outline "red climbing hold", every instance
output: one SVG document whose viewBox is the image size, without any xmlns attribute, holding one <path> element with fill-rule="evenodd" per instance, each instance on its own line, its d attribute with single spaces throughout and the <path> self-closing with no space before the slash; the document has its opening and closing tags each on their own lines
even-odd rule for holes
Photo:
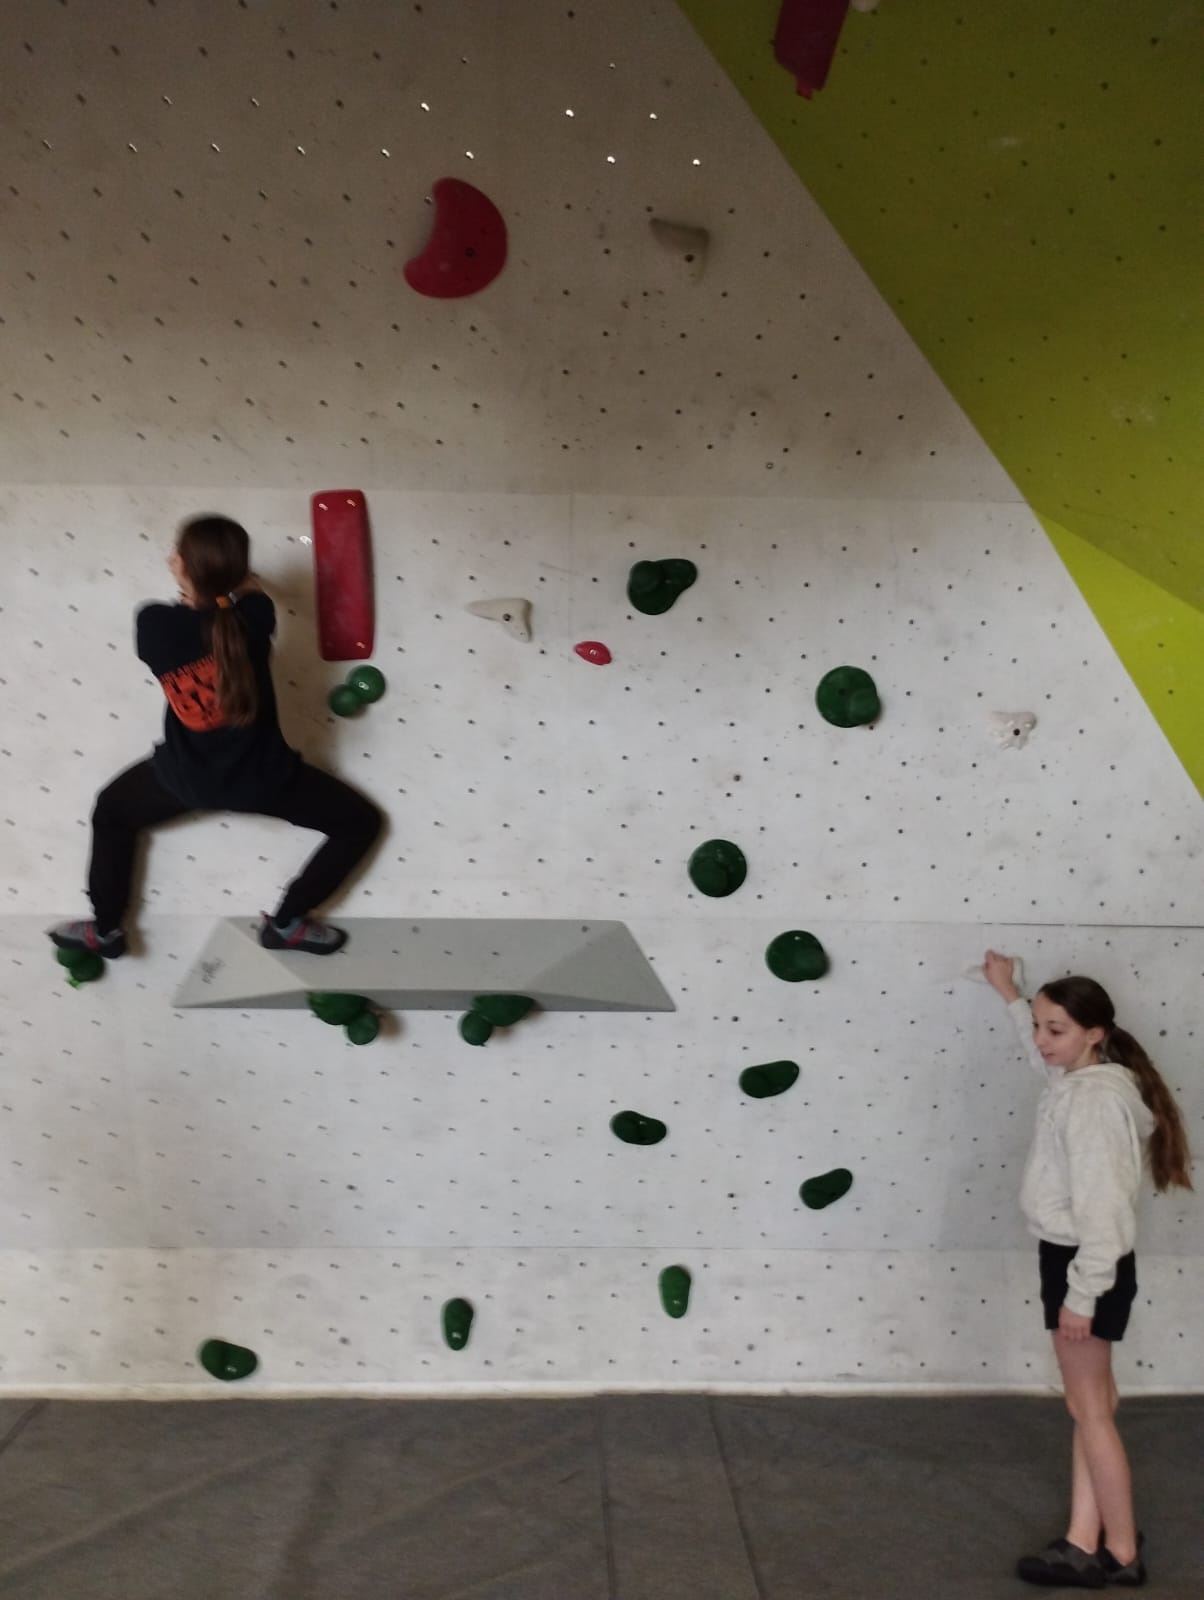
<svg viewBox="0 0 1204 1600">
<path fill-rule="evenodd" d="M 374 637 L 374 601 L 370 533 L 365 496 L 360 489 L 338 490 L 316 492 L 311 500 L 319 653 L 325 661 L 359 660 L 371 656 Z"/>
<path fill-rule="evenodd" d="M 606 645 L 598 641 L 583 641 L 574 646 L 575 653 L 579 655 L 582 659 L 592 664 L 601 665 L 609 664 L 612 660 L 612 655 Z"/>
<path fill-rule="evenodd" d="M 823 88 L 828 75 L 848 8 L 849 0 L 783 0 L 773 43 L 775 60 L 795 75 L 798 93 L 809 100 L 813 92 Z"/>
<path fill-rule="evenodd" d="M 418 292 L 431 297 L 446 298 L 464 297 L 482 290 L 501 272 L 507 253 L 507 232 L 505 223 L 495 204 L 477 188 L 457 178 L 442 178 L 431 189 L 436 211 L 434 227 L 424 250 L 405 264 L 404 275 L 408 284 Z"/>
</svg>

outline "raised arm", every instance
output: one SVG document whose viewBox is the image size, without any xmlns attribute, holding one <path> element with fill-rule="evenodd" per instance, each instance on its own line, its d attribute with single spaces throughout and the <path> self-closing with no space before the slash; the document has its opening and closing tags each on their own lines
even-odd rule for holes
<svg viewBox="0 0 1204 1600">
<path fill-rule="evenodd" d="M 1014 982 L 1013 958 L 993 951 L 987 951 L 983 962 L 983 973 L 987 981 L 1006 1003 L 1024 1055 L 1032 1068 L 1048 1081 L 1054 1077 L 1054 1071 L 1046 1064 L 1036 1047 L 1033 1037 L 1031 1010 L 1028 1003 L 1021 995 Z"/>
</svg>

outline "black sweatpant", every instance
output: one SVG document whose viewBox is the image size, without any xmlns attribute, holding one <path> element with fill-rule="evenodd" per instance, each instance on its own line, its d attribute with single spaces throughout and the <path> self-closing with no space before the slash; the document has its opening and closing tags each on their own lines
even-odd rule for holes
<svg viewBox="0 0 1204 1600">
<path fill-rule="evenodd" d="M 281 818 L 299 827 L 325 833 L 327 837 L 288 887 L 275 914 L 280 922 L 307 914 L 331 896 L 373 844 L 384 821 L 378 808 L 346 783 L 302 762 L 293 777 L 253 806 L 242 806 L 237 810 Z M 92 849 L 89 870 L 89 892 L 98 928 L 102 934 L 121 926 L 128 903 L 139 832 L 201 808 L 183 803 L 161 784 L 149 759 L 123 772 L 98 795 L 92 815 Z"/>
</svg>

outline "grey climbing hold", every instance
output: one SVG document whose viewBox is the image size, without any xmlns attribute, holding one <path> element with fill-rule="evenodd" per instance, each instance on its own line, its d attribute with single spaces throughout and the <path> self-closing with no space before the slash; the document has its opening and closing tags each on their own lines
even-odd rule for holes
<svg viewBox="0 0 1204 1600">
<path fill-rule="evenodd" d="M 501 599 L 473 602 L 466 607 L 468 612 L 484 619 L 499 622 L 510 635 L 524 642 L 531 640 L 531 602 L 519 596 Z"/>
<path fill-rule="evenodd" d="M 1003 712 L 995 711 L 990 713 L 991 728 L 994 739 L 1001 748 L 1022 748 L 1036 725 L 1037 720 L 1035 714 L 1028 712 Z"/>
<path fill-rule="evenodd" d="M 650 227 L 654 237 L 663 250 L 680 261 L 691 281 L 698 281 L 703 274 L 709 248 L 710 236 L 707 230 L 698 226 L 671 221 L 660 218 L 651 218 Z"/>
</svg>

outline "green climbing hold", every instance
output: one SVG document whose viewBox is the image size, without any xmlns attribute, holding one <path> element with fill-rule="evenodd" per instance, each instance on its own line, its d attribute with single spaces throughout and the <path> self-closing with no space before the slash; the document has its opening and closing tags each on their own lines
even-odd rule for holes
<svg viewBox="0 0 1204 1600">
<path fill-rule="evenodd" d="M 338 992 L 309 992 L 307 996 L 307 1002 L 312 1013 L 324 1023 L 334 1026 L 345 1026 L 370 1010 L 370 1002 L 365 996 Z"/>
<path fill-rule="evenodd" d="M 383 696 L 386 686 L 386 681 L 382 672 L 374 666 L 357 666 L 348 673 L 346 684 L 360 702 L 365 704 L 377 701 Z"/>
<path fill-rule="evenodd" d="M 816 692 L 816 705 L 824 720 L 843 729 L 872 723 L 880 715 L 881 705 L 874 681 L 870 675 L 862 669 L 850 666 L 841 666 L 830 671 L 821 679 Z"/>
<path fill-rule="evenodd" d="M 346 717 L 355 715 L 362 709 L 363 701 L 349 684 L 344 683 L 337 686 L 328 695 L 328 706 L 337 716 Z"/>
<path fill-rule="evenodd" d="M 791 930 L 776 937 L 767 948 L 766 961 L 772 973 L 783 981 L 792 982 L 818 979 L 828 971 L 829 963 L 825 951 L 815 936 L 802 930 Z"/>
<path fill-rule="evenodd" d="M 460 1019 L 459 1032 L 462 1039 L 469 1044 L 475 1046 L 484 1046 L 493 1034 L 493 1025 L 486 1016 L 476 1010 L 470 1010 Z"/>
<path fill-rule="evenodd" d="M 348 1041 L 355 1046 L 367 1045 L 376 1039 L 380 1030 L 380 1019 L 371 1009 L 365 1009 L 346 1024 L 345 1031 Z"/>
<path fill-rule="evenodd" d="M 203 1343 L 198 1353 L 201 1364 L 210 1375 L 222 1381 L 236 1381 L 250 1376 L 258 1367 L 258 1358 L 252 1350 L 218 1339 L 210 1339 Z"/>
<path fill-rule="evenodd" d="M 627 588 L 628 599 L 635 608 L 645 614 L 658 615 L 668 611 L 679 596 L 697 580 L 697 569 L 694 563 L 686 559 L 672 558 L 658 561 L 638 561 L 630 570 Z"/>
<path fill-rule="evenodd" d="M 749 1067 L 740 1074 L 739 1084 L 744 1093 L 755 1098 L 765 1098 L 780 1095 L 792 1087 L 799 1077 L 800 1069 L 794 1061 L 782 1060 Z"/>
<path fill-rule="evenodd" d="M 474 997 L 473 1010 L 481 1015 L 494 1027 L 509 1027 L 521 1020 L 533 1009 L 534 1001 L 526 996 L 503 994 L 487 994 Z"/>
<path fill-rule="evenodd" d="M 659 1287 L 662 1304 L 665 1311 L 671 1318 L 682 1318 L 687 1313 L 692 1282 L 691 1275 L 687 1269 L 679 1265 L 674 1265 L 663 1270 L 659 1277 Z"/>
<path fill-rule="evenodd" d="M 467 1345 L 474 1316 L 473 1308 L 469 1302 L 461 1298 L 455 1298 L 445 1303 L 442 1310 L 443 1334 L 445 1341 L 452 1350 L 459 1351 Z"/>
<path fill-rule="evenodd" d="M 611 1121 L 610 1127 L 618 1138 L 630 1144 L 645 1146 L 654 1145 L 664 1139 L 668 1131 L 666 1124 L 656 1119 L 630 1110 L 618 1113 Z"/>
<path fill-rule="evenodd" d="M 834 1169 L 828 1173 L 804 1181 L 800 1189 L 800 1196 L 806 1206 L 811 1209 L 822 1209 L 844 1196 L 852 1186 L 854 1175 L 847 1169 Z"/>
<path fill-rule="evenodd" d="M 691 881 L 700 892 L 710 897 L 723 897 L 734 893 L 744 883 L 747 873 L 747 863 L 742 851 L 732 842 L 722 839 L 712 839 L 699 846 L 689 858 L 688 871 Z"/>
<path fill-rule="evenodd" d="M 57 962 L 67 970 L 69 986 L 76 988 L 99 979 L 105 974 L 105 961 L 96 951 L 57 949 L 56 956 Z"/>
</svg>

